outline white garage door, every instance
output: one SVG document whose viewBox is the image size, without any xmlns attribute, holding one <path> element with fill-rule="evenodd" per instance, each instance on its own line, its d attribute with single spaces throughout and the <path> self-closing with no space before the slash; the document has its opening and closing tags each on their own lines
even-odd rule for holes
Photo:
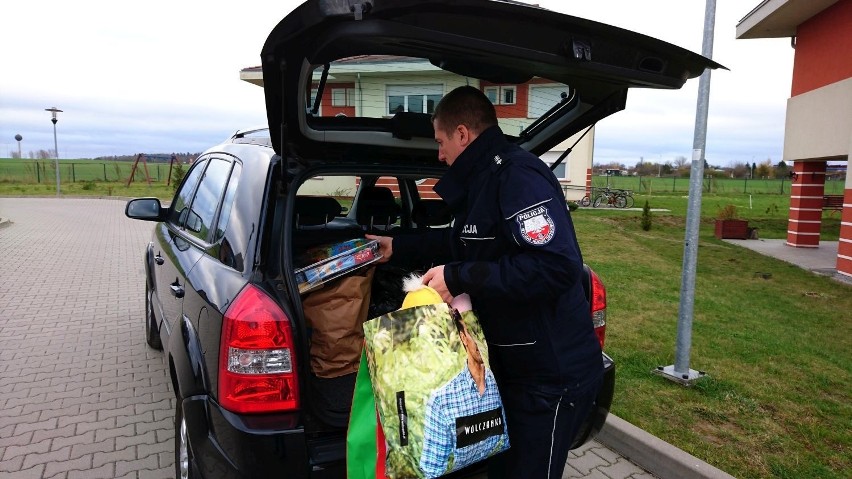
<svg viewBox="0 0 852 479">
<path fill-rule="evenodd" d="M 566 85 L 544 85 L 540 86 L 532 85 L 530 87 L 528 107 L 528 118 L 537 118 L 541 116 L 560 101 L 563 93 L 568 96 L 570 88 Z"/>
</svg>

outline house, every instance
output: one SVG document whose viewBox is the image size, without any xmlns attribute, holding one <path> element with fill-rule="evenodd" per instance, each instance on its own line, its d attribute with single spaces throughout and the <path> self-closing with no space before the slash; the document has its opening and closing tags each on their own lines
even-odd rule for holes
<svg viewBox="0 0 852 479">
<path fill-rule="evenodd" d="M 852 277 L 852 177 L 846 174 L 844 195 L 832 197 L 823 195 L 828 161 L 845 163 L 847 170 L 852 149 L 852 54 L 852 0 L 764 0 L 741 20 L 736 27 L 736 38 L 741 39 L 766 38 L 786 38 L 795 49 L 791 91 L 787 106 L 783 159 L 788 164 L 793 163 L 793 178 L 788 225 L 787 244 L 792 247 L 818 248 L 823 212 L 840 209 L 841 225 L 836 266 L 838 273 Z"/>
<path fill-rule="evenodd" d="M 563 98 L 571 94 L 568 87 L 542 78 L 534 78 L 524 83 L 512 84 L 491 83 L 450 73 L 435 66 L 425 59 L 385 55 L 367 55 L 337 60 L 330 65 L 322 95 L 317 104 L 316 98 L 323 75 L 321 69 L 315 70 L 311 87 L 311 104 L 305 108 L 316 108 L 316 114 L 321 116 L 390 117 L 397 112 L 432 113 L 435 106 L 445 93 L 459 86 L 472 85 L 482 90 L 495 106 L 500 127 L 507 134 L 518 135 Z M 594 140 L 594 127 L 589 131 L 583 130 L 540 157 L 551 166 L 570 147 L 571 152 L 554 171 L 569 200 L 578 200 L 586 194 L 586 189 L 591 186 L 591 171 Z M 263 86 L 262 70 L 259 66 L 240 70 L 240 79 Z M 433 182 L 426 182 L 419 187 L 425 198 L 433 194 L 431 190 Z M 323 187 L 333 189 L 341 186 L 329 184 Z"/>
</svg>

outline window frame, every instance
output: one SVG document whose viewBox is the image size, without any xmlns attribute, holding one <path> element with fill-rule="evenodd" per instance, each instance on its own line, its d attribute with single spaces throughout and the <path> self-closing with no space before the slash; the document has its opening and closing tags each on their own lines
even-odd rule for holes
<svg viewBox="0 0 852 479">
<path fill-rule="evenodd" d="M 500 90 L 499 86 L 487 86 L 483 88 L 483 92 L 487 98 L 491 101 L 492 104 L 496 105 L 500 104 Z M 489 96 L 489 92 L 492 92 L 494 97 L 493 99 Z"/>
<path fill-rule="evenodd" d="M 336 107 L 343 107 L 348 106 L 347 96 L 347 88 L 331 88 L 331 106 Z"/>
<path fill-rule="evenodd" d="M 504 85 L 499 87 L 499 99 L 501 105 L 517 105 L 517 85 Z M 507 91 L 512 93 L 512 100 L 513 101 L 509 102 L 505 100 Z"/>
</svg>

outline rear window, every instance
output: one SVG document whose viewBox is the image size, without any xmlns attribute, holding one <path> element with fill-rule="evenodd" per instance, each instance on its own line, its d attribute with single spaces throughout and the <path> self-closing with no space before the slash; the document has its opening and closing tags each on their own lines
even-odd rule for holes
<svg viewBox="0 0 852 479">
<path fill-rule="evenodd" d="M 572 93 L 567 85 L 544 78 L 534 77 L 523 83 L 496 83 L 481 79 L 458 75 L 441 69 L 431 64 L 428 59 L 386 55 L 365 55 L 346 58 L 330 63 L 326 81 L 321 92 L 324 65 L 315 66 L 309 81 L 310 91 L 306 93 L 306 109 L 316 117 L 359 118 L 390 118 L 401 112 L 432 114 L 436 105 L 446 93 L 459 86 L 472 85 L 480 89 L 495 105 L 500 126 L 506 134 L 517 135 L 537 119 Z"/>
</svg>

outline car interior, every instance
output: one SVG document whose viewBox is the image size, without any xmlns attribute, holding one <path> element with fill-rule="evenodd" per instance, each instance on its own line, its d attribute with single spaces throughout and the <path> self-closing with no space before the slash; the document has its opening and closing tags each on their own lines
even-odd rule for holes
<svg viewBox="0 0 852 479">
<path fill-rule="evenodd" d="M 322 246 L 363 238 L 365 234 L 396 235 L 452 226 L 453 219 L 449 206 L 431 191 L 435 180 L 415 176 L 337 175 L 323 175 L 304 180 L 295 197 L 292 240 L 294 267 L 305 266 L 298 261 L 309 251 Z M 332 342 L 363 341 L 361 322 L 398 309 L 403 302 L 402 279 L 415 270 L 425 270 L 428 265 L 403 267 L 387 264 L 372 264 L 363 269 L 369 269 L 369 279 L 361 270 L 342 276 L 302 294 L 304 316 L 309 325 L 308 332 L 311 344 Z M 309 380 L 310 410 L 308 428 L 315 432 L 343 431 L 347 427 L 355 379 L 355 371 L 344 374 L 325 374 L 312 365 L 312 373 Z M 341 331 L 340 317 L 330 317 L 328 311 L 314 305 L 320 296 L 323 304 L 330 304 L 343 298 L 350 302 L 366 301 L 363 310 L 358 311 L 360 316 L 343 328 L 351 331 Z M 354 364 L 360 360 L 360 348 L 343 351 L 338 349 L 315 351 L 312 347 L 312 362 L 315 354 L 328 357 L 322 360 L 348 361 Z M 364 297 L 352 293 L 358 282 L 369 281 L 368 294 Z M 335 327 L 324 327 L 333 322 Z M 322 335 L 334 336 L 331 340 Z M 331 184 L 340 186 L 329 189 Z"/>
</svg>

